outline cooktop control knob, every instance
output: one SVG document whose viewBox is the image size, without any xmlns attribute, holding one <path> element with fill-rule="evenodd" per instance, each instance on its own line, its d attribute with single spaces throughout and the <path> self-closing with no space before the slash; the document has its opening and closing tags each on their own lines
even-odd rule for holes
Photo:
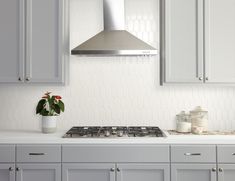
<svg viewBox="0 0 235 181">
<path fill-rule="evenodd" d="M 105 131 L 104 133 L 106 137 L 109 137 L 110 135 L 110 131 L 106 130 Z"/>
<path fill-rule="evenodd" d="M 122 137 L 123 136 L 123 132 L 124 131 L 121 130 L 117 131 L 117 135 L 118 137 Z"/>
</svg>

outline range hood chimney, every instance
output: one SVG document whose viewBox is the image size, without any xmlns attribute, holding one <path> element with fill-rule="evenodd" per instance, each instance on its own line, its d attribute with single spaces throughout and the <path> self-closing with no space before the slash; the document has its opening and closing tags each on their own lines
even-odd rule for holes
<svg viewBox="0 0 235 181">
<path fill-rule="evenodd" d="M 89 39 L 71 51 L 73 55 L 77 54 L 80 55 L 96 55 L 103 56 L 107 55 L 111 56 L 126 55 L 134 55 L 132 56 L 141 55 L 157 55 L 157 50 L 143 41 L 139 39 L 130 33 L 125 30 L 125 10 L 124 6 L 125 4 L 124 0 L 103 0 L 104 30 L 93 37 Z"/>
</svg>

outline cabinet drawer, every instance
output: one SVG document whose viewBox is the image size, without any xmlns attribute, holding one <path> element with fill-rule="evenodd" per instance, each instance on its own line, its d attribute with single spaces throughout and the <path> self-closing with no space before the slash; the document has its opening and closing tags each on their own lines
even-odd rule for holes
<svg viewBox="0 0 235 181">
<path fill-rule="evenodd" d="M 0 145 L 0 162 L 15 162 L 15 146 L 13 145 Z"/>
<path fill-rule="evenodd" d="M 65 162 L 169 162 L 169 146 L 165 145 L 109 145 L 73 145 L 64 145 L 66 146 L 62 146 L 62 161 Z"/>
<path fill-rule="evenodd" d="M 202 163 L 206 162 L 211 163 L 215 163 L 216 161 L 216 147 L 212 145 L 206 145 L 208 146 L 200 145 L 195 145 L 189 146 L 180 145 L 176 146 L 172 146 L 171 149 L 171 161 L 177 163 L 182 163 L 186 162 L 193 163 Z"/>
<path fill-rule="evenodd" d="M 61 146 L 59 145 L 21 145 L 17 146 L 17 162 L 61 162 Z"/>
<path fill-rule="evenodd" d="M 218 153 L 218 162 L 223 163 L 235 163 L 235 146 L 225 145 L 220 145 L 217 147 Z"/>
</svg>

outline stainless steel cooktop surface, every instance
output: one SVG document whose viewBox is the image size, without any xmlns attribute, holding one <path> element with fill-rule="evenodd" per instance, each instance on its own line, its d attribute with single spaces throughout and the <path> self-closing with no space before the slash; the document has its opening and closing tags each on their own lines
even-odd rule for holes
<svg viewBox="0 0 235 181">
<path fill-rule="evenodd" d="M 82 127 L 73 127 L 68 131 L 66 133 L 63 137 L 66 138 L 110 138 L 129 137 L 167 137 L 159 127 L 143 126 L 134 126 L 130 127 L 122 126 L 106 126 L 102 127 L 98 126 L 84 126 Z"/>
</svg>

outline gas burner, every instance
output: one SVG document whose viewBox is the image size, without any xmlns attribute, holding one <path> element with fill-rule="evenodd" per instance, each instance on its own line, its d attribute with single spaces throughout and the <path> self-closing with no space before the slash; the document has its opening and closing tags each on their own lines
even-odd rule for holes
<svg viewBox="0 0 235 181">
<path fill-rule="evenodd" d="M 128 131 L 128 135 L 131 137 L 164 137 L 164 135 L 162 131 L 157 127 L 129 127 Z"/>
<path fill-rule="evenodd" d="M 157 127 L 129 127 L 117 126 L 93 127 L 86 126 L 82 127 L 73 127 L 62 137 L 67 138 L 107 138 L 126 137 L 165 137 L 164 133 Z"/>
</svg>

